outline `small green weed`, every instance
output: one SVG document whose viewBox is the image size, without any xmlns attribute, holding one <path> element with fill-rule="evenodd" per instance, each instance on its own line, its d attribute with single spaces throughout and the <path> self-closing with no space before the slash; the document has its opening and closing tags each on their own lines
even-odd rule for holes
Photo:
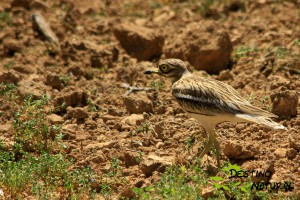
<svg viewBox="0 0 300 200">
<path fill-rule="evenodd" d="M 280 47 L 275 49 L 275 54 L 277 58 L 283 58 L 287 56 L 289 54 L 286 48 L 282 48 Z"/>
<path fill-rule="evenodd" d="M 150 86 L 152 88 L 156 90 L 160 90 L 164 85 L 164 82 L 160 80 L 158 81 L 151 81 Z"/>
<path fill-rule="evenodd" d="M 87 101 L 88 105 L 89 111 L 93 112 L 97 112 L 98 111 L 98 107 L 89 97 Z"/>
<path fill-rule="evenodd" d="M 217 1 L 215 0 L 205 0 L 201 1 L 201 6 L 199 8 L 199 12 L 201 16 L 205 17 L 213 4 Z"/>
<path fill-rule="evenodd" d="M 4 30 L 8 25 L 9 27 L 13 26 L 13 20 L 12 16 L 7 12 L 4 11 L 0 12 L 0 30 Z"/>
<path fill-rule="evenodd" d="M 234 59 L 237 60 L 243 57 L 247 56 L 252 52 L 257 52 L 259 51 L 257 47 L 252 47 L 240 46 L 235 50 L 234 51 Z"/>
<path fill-rule="evenodd" d="M 15 62 L 13 61 L 11 61 L 9 62 L 5 64 L 4 63 L 4 68 L 9 71 L 15 64 Z"/>
<path fill-rule="evenodd" d="M 142 123 L 140 127 L 138 128 L 136 132 L 139 133 L 144 133 L 149 134 L 147 133 L 151 130 L 150 126 L 151 126 L 149 122 L 150 121 L 145 121 L 147 122 Z"/>
<path fill-rule="evenodd" d="M 69 83 L 71 79 L 71 77 L 66 75 L 60 75 L 59 78 L 61 82 L 62 80 L 63 85 L 67 86 Z"/>
</svg>

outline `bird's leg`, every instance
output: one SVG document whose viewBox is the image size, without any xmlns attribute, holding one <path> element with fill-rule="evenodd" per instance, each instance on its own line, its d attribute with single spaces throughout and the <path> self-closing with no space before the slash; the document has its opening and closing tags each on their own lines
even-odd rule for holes
<svg viewBox="0 0 300 200">
<path fill-rule="evenodd" d="M 205 154 L 207 154 L 211 148 L 213 144 L 213 139 L 211 138 L 211 134 L 208 134 L 208 141 L 203 151 L 201 152 L 200 157 L 201 158 L 203 158 Z"/>
<path fill-rule="evenodd" d="M 210 138 L 211 136 L 214 145 L 216 149 L 216 155 L 218 168 L 220 168 L 220 149 L 219 144 L 215 136 L 214 131 L 211 131 L 210 134 Z"/>
</svg>

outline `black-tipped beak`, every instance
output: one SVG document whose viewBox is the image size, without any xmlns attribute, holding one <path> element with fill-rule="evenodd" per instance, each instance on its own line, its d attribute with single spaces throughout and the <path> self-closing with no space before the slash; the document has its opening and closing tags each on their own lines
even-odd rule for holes
<svg viewBox="0 0 300 200">
<path fill-rule="evenodd" d="M 143 73 L 146 74 L 150 74 L 154 73 L 159 74 L 159 73 L 158 69 L 154 70 L 148 70 Z"/>
</svg>

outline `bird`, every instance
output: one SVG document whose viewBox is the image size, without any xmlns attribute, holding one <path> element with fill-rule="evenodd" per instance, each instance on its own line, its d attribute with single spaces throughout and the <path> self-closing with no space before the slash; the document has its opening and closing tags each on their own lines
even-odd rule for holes
<svg viewBox="0 0 300 200">
<path fill-rule="evenodd" d="M 157 74 L 167 78 L 171 79 L 172 83 L 171 92 L 179 104 L 186 113 L 189 116 L 197 120 L 207 133 L 208 137 L 208 141 L 200 155 L 201 158 L 210 151 L 213 145 L 216 150 L 216 156 L 218 168 L 220 168 L 220 148 L 214 130 L 217 124 L 224 122 L 230 122 L 234 123 L 247 122 L 261 124 L 269 127 L 273 129 L 282 129 L 287 130 L 284 126 L 275 122 L 270 118 L 275 118 L 279 116 L 252 105 L 240 95 L 238 91 L 231 86 L 223 82 L 214 79 L 193 74 L 187 69 L 187 64 L 182 60 L 174 58 L 170 58 L 159 61 L 156 69 L 150 69 L 145 71 L 144 74 Z"/>
</svg>

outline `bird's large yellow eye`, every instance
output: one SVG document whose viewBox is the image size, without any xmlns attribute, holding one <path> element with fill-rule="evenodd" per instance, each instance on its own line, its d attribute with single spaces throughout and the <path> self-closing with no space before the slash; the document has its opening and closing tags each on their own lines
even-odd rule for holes
<svg viewBox="0 0 300 200">
<path fill-rule="evenodd" d="M 160 70 L 165 73 L 165 72 L 169 71 L 169 66 L 164 64 L 165 65 L 161 65 L 160 68 Z"/>
</svg>

